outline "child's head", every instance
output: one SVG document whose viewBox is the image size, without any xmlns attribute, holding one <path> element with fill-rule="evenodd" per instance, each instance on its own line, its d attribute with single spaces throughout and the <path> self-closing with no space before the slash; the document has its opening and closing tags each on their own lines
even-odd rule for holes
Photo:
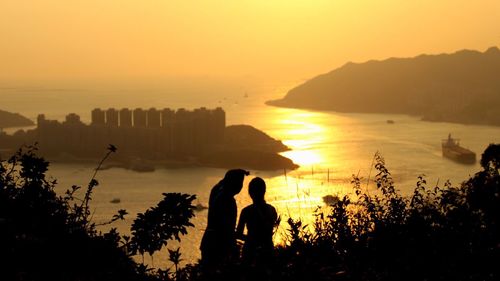
<svg viewBox="0 0 500 281">
<path fill-rule="evenodd" d="M 250 181 L 249 186 L 249 194 L 253 201 L 256 202 L 264 201 L 264 197 L 266 190 L 266 186 L 265 182 L 262 178 L 258 177 L 255 177 Z"/>
</svg>

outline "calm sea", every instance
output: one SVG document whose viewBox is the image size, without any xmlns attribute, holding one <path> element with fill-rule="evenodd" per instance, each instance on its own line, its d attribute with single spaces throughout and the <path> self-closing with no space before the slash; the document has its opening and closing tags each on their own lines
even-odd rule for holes
<svg viewBox="0 0 500 281">
<path fill-rule="evenodd" d="M 442 185 L 447 179 L 456 185 L 479 170 L 479 164 L 469 166 L 456 163 L 441 157 L 441 140 L 450 133 L 461 140 L 462 145 L 476 152 L 479 156 L 489 143 L 500 143 L 500 127 L 421 122 L 418 117 L 382 114 L 346 114 L 277 108 L 264 105 L 265 100 L 281 97 L 291 85 L 227 86 L 198 87 L 194 85 L 189 88 L 149 87 L 118 87 L 94 88 L 82 86 L 64 88 L 11 86 L 0 88 L 1 109 L 20 113 L 34 120 L 39 113 L 45 113 L 47 118 L 62 120 L 67 113 L 78 113 L 85 123 L 90 120 L 90 110 L 94 108 L 150 107 L 193 108 L 204 106 L 210 108 L 220 106 L 226 109 L 227 124 L 249 124 L 284 142 L 293 150 L 282 154 L 301 166 L 297 171 L 252 172 L 252 176 L 262 176 L 268 184 L 267 201 L 276 207 L 285 221 L 288 216 L 310 221 L 317 206 L 323 205 L 322 196 L 330 194 L 339 195 L 351 192 L 351 179 L 353 174 L 359 174 L 365 182 L 377 172 L 372 169 L 373 154 L 378 151 L 383 155 L 400 191 L 404 193 L 411 192 L 419 175 L 425 175 L 429 186 Z M 199 203 L 206 205 L 211 187 L 224 175 L 225 170 L 208 168 L 184 169 L 159 169 L 150 173 L 138 173 L 117 168 L 99 172 L 97 178 L 100 183 L 94 194 L 92 202 L 93 219 L 96 223 L 107 221 L 119 209 L 126 209 L 129 214 L 125 221 L 114 224 L 122 234 L 129 234 L 129 228 L 136 214 L 154 205 L 161 199 L 164 192 L 183 192 L 197 195 Z M 62 164 L 52 163 L 49 175 L 58 179 L 58 191 L 62 192 L 74 184 L 85 186 L 93 173 L 94 165 L 82 164 Z M 199 256 L 198 246 L 206 224 L 206 211 L 196 212 L 194 220 L 195 227 L 182 240 L 180 247 L 185 262 L 195 261 Z M 242 208 L 251 202 L 245 188 L 237 197 L 238 207 Z M 168 266 L 165 253 L 161 253 L 154 258 L 154 266 L 164 267 Z M 121 200 L 117 205 L 109 202 L 116 198 Z M 167 247 L 174 248 L 179 244 L 173 243 Z M 386 120 L 394 120 L 394 124 L 388 124 Z M 251 177 L 244 182 L 246 186 Z"/>
</svg>

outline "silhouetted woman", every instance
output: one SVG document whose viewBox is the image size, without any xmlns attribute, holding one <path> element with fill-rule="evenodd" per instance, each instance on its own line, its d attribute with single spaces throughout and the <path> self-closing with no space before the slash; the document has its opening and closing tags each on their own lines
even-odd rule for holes
<svg viewBox="0 0 500 281">
<path fill-rule="evenodd" d="M 249 172 L 241 169 L 237 169 L 227 171 L 223 179 L 213 187 L 210 194 L 207 224 L 207 227 L 202 239 L 200 247 L 202 259 L 201 260 L 202 264 L 210 268 L 217 267 L 229 261 L 232 257 L 236 249 L 235 229 L 237 214 L 237 205 L 234 196 L 241 191 L 243 184 L 244 176 L 249 174 Z"/>
<path fill-rule="evenodd" d="M 272 260 L 274 247 L 272 239 L 274 227 L 277 223 L 277 213 L 274 207 L 265 202 L 264 197 L 266 190 L 266 184 L 262 178 L 256 176 L 249 184 L 249 193 L 253 201 L 253 203 L 242 210 L 238 224 L 236 234 L 238 238 L 245 241 L 243 248 L 242 255 L 243 263 L 250 265 L 263 265 Z M 245 225 L 247 229 L 247 235 L 243 235 Z"/>
</svg>

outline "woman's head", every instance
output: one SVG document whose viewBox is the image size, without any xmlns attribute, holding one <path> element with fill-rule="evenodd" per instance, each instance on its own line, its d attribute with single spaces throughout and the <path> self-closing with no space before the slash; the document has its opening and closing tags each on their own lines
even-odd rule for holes
<svg viewBox="0 0 500 281">
<path fill-rule="evenodd" d="M 266 186 L 265 182 L 262 178 L 258 177 L 255 177 L 250 181 L 249 186 L 249 194 L 253 201 L 256 202 L 264 201 L 264 197 L 266 190 Z"/>
</svg>

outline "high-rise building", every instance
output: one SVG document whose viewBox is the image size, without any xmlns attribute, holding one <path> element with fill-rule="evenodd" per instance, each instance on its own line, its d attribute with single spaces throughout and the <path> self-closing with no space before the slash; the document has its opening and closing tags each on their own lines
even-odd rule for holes
<svg viewBox="0 0 500 281">
<path fill-rule="evenodd" d="M 141 128 L 146 127 L 146 113 L 143 109 L 139 108 L 136 108 L 133 112 L 133 126 L 136 127 Z"/>
<path fill-rule="evenodd" d="M 119 115 L 119 121 L 120 127 L 132 127 L 132 113 L 128 108 L 124 108 L 120 110 Z"/>
<path fill-rule="evenodd" d="M 69 113 L 71 114 L 66 115 L 65 119 L 65 123 L 69 125 L 82 124 L 82 122 L 80 120 L 80 116 L 74 113 Z"/>
<path fill-rule="evenodd" d="M 94 125 L 104 125 L 105 123 L 105 113 L 101 109 L 97 108 L 91 111 L 91 124 Z"/>
<path fill-rule="evenodd" d="M 161 112 L 161 121 L 162 119 L 161 126 L 164 128 L 171 128 L 173 121 L 174 123 L 175 111 L 168 108 L 164 108 Z"/>
<path fill-rule="evenodd" d="M 193 122 L 194 148 L 197 153 L 199 153 L 203 151 L 209 143 L 213 140 L 212 136 L 213 130 L 210 125 L 210 114 L 211 112 L 204 107 L 196 109 L 192 112 L 193 118 Z"/>
<path fill-rule="evenodd" d="M 150 108 L 147 112 L 147 127 L 152 128 L 160 128 L 161 119 L 160 114 L 160 112 L 154 108 Z"/>
<path fill-rule="evenodd" d="M 72 146 L 75 151 L 85 151 L 89 153 L 97 153 L 96 147 L 101 147 L 107 143 L 115 144 L 132 154 L 140 152 L 148 157 L 177 157 L 196 156 L 215 147 L 223 142 L 225 130 L 225 111 L 221 108 L 209 109 L 202 107 L 194 110 L 188 110 L 181 108 L 176 111 L 168 108 L 160 110 L 153 108 L 146 110 L 139 108 L 132 110 L 125 108 L 118 110 L 111 108 L 107 110 L 96 109 L 92 110 L 92 126 L 65 126 L 69 124 L 83 124 L 75 113 L 67 115 L 65 123 L 61 124 L 55 120 L 46 120 L 42 114 L 38 118 L 40 135 L 44 137 L 43 140 L 52 144 L 55 152 L 59 145 Z M 66 137 L 62 137 L 58 130 L 62 132 L 66 130 Z M 59 136 L 59 140 L 51 140 L 52 136 Z M 98 126 L 107 124 L 109 126 Z"/>
<path fill-rule="evenodd" d="M 221 107 L 217 107 L 216 109 L 212 111 L 213 123 L 214 142 L 219 143 L 223 141 L 224 139 L 226 123 L 226 119 L 225 112 Z"/>
<path fill-rule="evenodd" d="M 106 110 L 106 124 L 109 126 L 118 127 L 119 121 L 118 115 L 118 111 L 113 108 L 108 108 L 110 109 Z"/>
<path fill-rule="evenodd" d="M 43 122 L 47 121 L 46 120 L 45 115 L 43 114 L 39 114 L 37 117 L 37 125 L 39 126 L 43 124 Z"/>
<path fill-rule="evenodd" d="M 174 153 L 181 155 L 189 155 L 193 146 L 193 138 L 192 117 L 191 112 L 183 108 L 181 108 L 176 111 L 175 116 L 175 121 L 173 125 L 173 143 Z"/>
</svg>

